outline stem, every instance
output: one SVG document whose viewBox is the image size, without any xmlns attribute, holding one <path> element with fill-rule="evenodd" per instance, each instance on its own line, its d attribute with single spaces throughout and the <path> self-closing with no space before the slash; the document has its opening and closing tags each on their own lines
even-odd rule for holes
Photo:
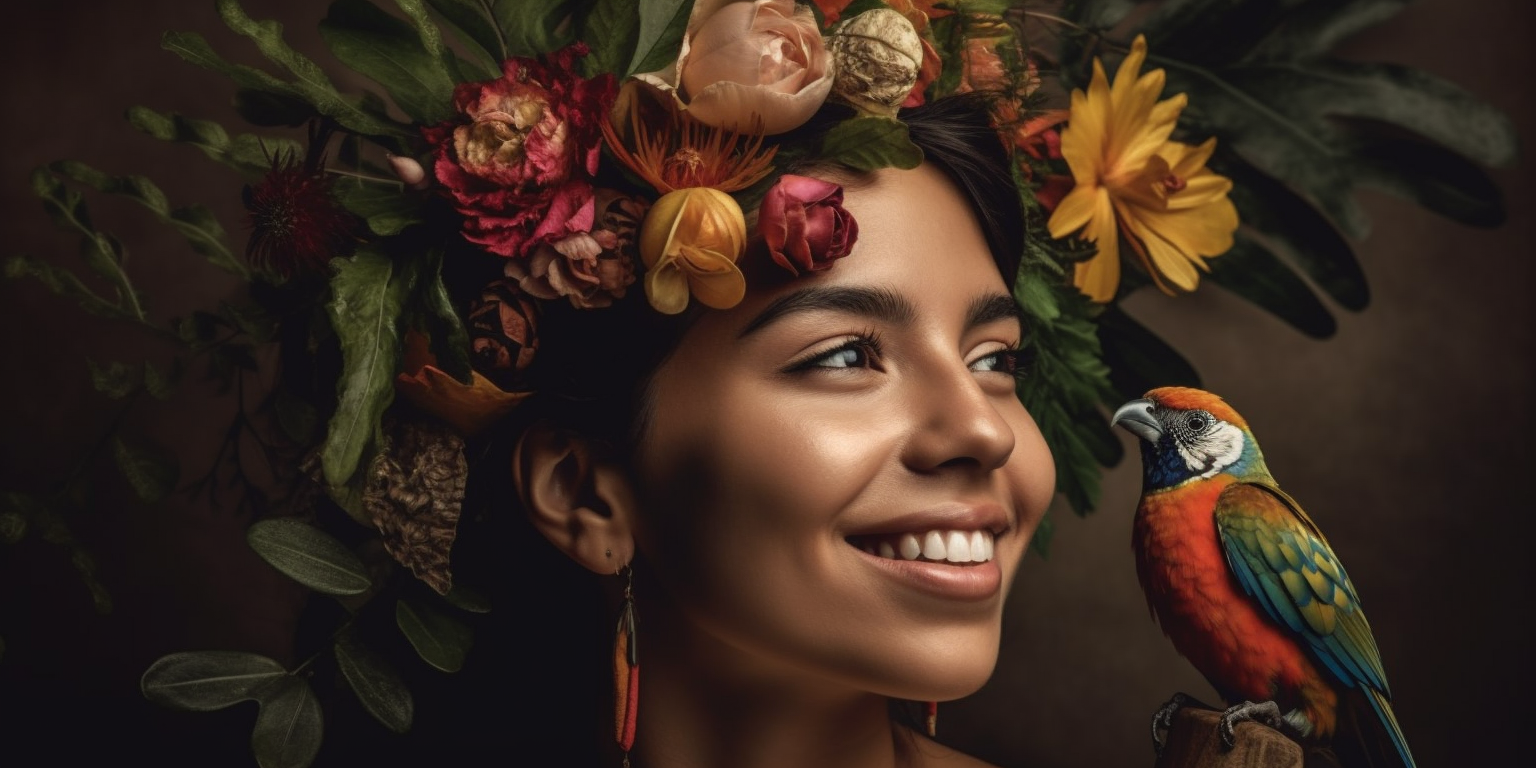
<svg viewBox="0 0 1536 768">
<path fill-rule="evenodd" d="M 1036 11 L 1024 10 L 1023 15 L 1027 17 L 1034 18 L 1055 23 L 1078 31 L 1088 35 L 1099 37 L 1098 33 L 1072 21 L 1056 15 Z"/>
<path fill-rule="evenodd" d="M 402 180 L 375 176 L 358 172 L 350 171 L 332 167 L 328 167 L 323 170 L 327 173 L 355 178 L 366 181 L 378 183 L 390 184 L 404 188 Z"/>
<path fill-rule="evenodd" d="M 487 17 L 491 28 L 495 31 L 500 48 L 501 60 L 508 58 L 508 53 L 506 39 L 493 11 L 488 3 L 484 0 L 479 0 L 478 4 Z"/>
</svg>

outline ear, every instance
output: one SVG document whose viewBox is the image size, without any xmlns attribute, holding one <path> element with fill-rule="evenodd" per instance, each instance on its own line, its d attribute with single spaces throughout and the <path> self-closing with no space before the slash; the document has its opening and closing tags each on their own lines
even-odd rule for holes
<svg viewBox="0 0 1536 768">
<path fill-rule="evenodd" d="M 529 427 L 520 438 L 512 458 L 514 481 L 534 527 L 575 561 L 597 573 L 611 574 L 634 559 L 633 523 L 635 511 L 634 494 L 625 468 L 612 460 L 607 451 L 582 436 L 541 421 Z"/>
</svg>

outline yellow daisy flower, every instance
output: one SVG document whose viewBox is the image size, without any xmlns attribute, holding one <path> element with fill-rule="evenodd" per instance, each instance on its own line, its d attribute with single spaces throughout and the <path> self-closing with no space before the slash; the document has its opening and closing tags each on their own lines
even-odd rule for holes
<svg viewBox="0 0 1536 768">
<path fill-rule="evenodd" d="M 1081 230 L 1080 237 L 1098 245 L 1098 255 L 1076 266 L 1074 284 L 1096 302 L 1108 302 L 1114 297 L 1120 278 L 1119 237 L 1121 233 L 1160 289 L 1172 295 L 1174 287 L 1188 291 L 1198 286 L 1199 270 L 1208 270 L 1204 260 L 1230 250 L 1239 218 L 1227 195 L 1232 182 L 1204 167 L 1215 146 L 1214 138 L 1196 147 L 1168 139 L 1188 98 L 1183 94 L 1158 102 L 1166 78 L 1162 69 L 1139 74 L 1146 57 L 1146 40 L 1139 35 L 1110 85 L 1101 62 L 1096 59 L 1089 91 L 1073 90 L 1069 121 L 1061 136 L 1061 150 L 1074 176 L 1074 188 L 1060 203 L 1047 223 L 1052 236 L 1060 238 Z"/>
</svg>

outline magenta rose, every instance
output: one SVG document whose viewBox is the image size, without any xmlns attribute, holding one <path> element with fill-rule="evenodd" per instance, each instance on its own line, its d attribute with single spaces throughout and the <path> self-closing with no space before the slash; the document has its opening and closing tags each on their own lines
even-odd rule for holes
<svg viewBox="0 0 1536 768">
<path fill-rule="evenodd" d="M 602 144 L 601 124 L 616 95 L 615 78 L 607 74 L 588 80 L 575 75 L 575 60 L 588 52 L 585 44 L 578 43 L 537 59 L 512 58 L 504 62 L 502 79 L 460 84 L 454 91 L 454 106 L 464 116 L 422 131 L 435 150 L 434 174 L 465 218 L 463 237 L 500 256 L 525 257 L 540 245 L 590 230 L 594 220 L 592 175 L 596 173 Z"/>
<path fill-rule="evenodd" d="M 843 191 L 841 186 L 814 178 L 785 174 L 767 193 L 759 208 L 758 229 L 776 263 L 798 276 L 801 270 L 818 271 L 829 268 L 835 260 L 846 256 L 855 244 L 858 232 L 857 221 L 842 207 Z"/>
</svg>

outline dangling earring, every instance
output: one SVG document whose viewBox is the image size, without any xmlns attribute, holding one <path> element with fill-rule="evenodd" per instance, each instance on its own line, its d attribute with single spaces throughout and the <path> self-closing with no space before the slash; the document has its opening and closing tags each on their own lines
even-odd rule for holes
<svg viewBox="0 0 1536 768">
<path fill-rule="evenodd" d="M 936 737 L 936 728 L 938 712 L 938 701 L 929 701 L 925 703 L 925 724 L 928 737 Z"/>
<path fill-rule="evenodd" d="M 637 654 L 635 613 L 633 595 L 633 568 L 627 564 L 615 572 L 626 580 L 623 596 L 623 604 L 618 622 L 614 646 L 613 667 L 615 690 L 615 732 L 617 743 L 623 751 L 623 767 L 629 768 L 629 753 L 635 740 L 638 702 L 639 668 Z"/>
</svg>

